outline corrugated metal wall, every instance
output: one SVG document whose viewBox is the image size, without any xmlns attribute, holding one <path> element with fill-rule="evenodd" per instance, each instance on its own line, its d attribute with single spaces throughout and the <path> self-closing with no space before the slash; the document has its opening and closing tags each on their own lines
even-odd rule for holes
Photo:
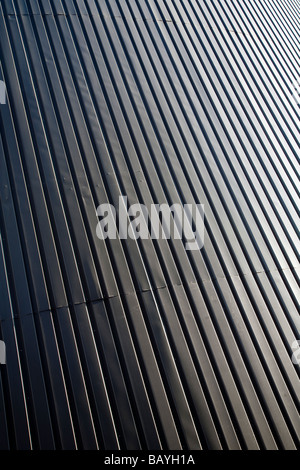
<svg viewBox="0 0 300 470">
<path fill-rule="evenodd" d="M 0 365 L 0 448 L 23 449 L 299 449 L 299 365 L 292 360 L 293 346 L 300 339 L 299 316 L 299 75 L 299 0 L 0 0 L 0 79 L 6 83 L 6 104 L 0 105 L 0 339 L 6 343 L 6 364 Z M 98 205 L 107 201 L 117 207 L 119 195 L 127 195 L 129 204 L 205 204 L 205 247 L 196 251 L 187 251 L 182 240 L 99 240 L 96 235 Z"/>
</svg>

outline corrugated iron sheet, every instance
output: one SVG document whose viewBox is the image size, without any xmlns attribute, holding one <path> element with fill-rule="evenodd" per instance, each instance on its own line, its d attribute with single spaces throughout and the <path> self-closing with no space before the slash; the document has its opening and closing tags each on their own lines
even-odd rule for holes
<svg viewBox="0 0 300 470">
<path fill-rule="evenodd" d="M 292 360 L 293 346 L 300 340 L 299 309 L 299 0 L 276 0 L 0 0 L 0 78 L 6 85 L 6 103 L 0 104 L 0 339 L 6 344 L 6 364 L 0 365 L 0 449 L 191 449 L 299 449 L 299 364 Z M 99 240 L 96 235 L 98 205 L 107 202 L 117 207 L 119 195 L 127 195 L 128 204 L 204 204 L 206 233 L 202 250 L 186 251 L 182 239 Z"/>
</svg>

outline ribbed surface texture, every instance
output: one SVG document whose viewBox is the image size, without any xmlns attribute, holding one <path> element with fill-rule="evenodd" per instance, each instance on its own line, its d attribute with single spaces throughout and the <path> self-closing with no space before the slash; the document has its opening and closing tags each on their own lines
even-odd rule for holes
<svg viewBox="0 0 300 470">
<path fill-rule="evenodd" d="M 0 338 L 6 346 L 6 362 L 0 365 L 0 449 L 151 449 L 299 449 L 300 432 L 299 401 L 300 394 L 299 355 L 295 346 L 300 345 L 299 299 L 299 27 L 300 5 L 298 0 L 0 0 L 0 79 L 2 83 L 0 113 Z M 100 218 L 96 211 L 99 204 L 108 203 L 116 207 L 116 223 L 120 215 L 119 196 L 126 196 L 128 204 L 204 205 L 204 246 L 198 250 L 186 250 L 185 239 L 156 237 L 98 238 L 96 231 Z"/>
</svg>

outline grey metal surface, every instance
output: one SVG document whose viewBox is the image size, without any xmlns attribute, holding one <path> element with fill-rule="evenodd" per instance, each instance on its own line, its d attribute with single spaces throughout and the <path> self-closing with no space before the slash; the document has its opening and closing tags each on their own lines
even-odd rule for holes
<svg viewBox="0 0 300 470">
<path fill-rule="evenodd" d="M 6 344 L 6 363 L 0 366 L 0 449 L 299 449 L 299 364 L 292 362 L 293 344 L 300 339 L 299 312 L 299 95 L 299 1 L 295 0 L 138 0 L 116 1 L 92 0 L 0 0 L 0 79 L 6 84 L 6 103 L 0 105 L 0 340 Z M 127 195 L 129 204 L 202 203 L 205 211 L 205 236 L 202 250 L 186 251 L 182 240 L 98 240 L 96 207 L 105 201 L 117 206 L 119 195 Z"/>
</svg>

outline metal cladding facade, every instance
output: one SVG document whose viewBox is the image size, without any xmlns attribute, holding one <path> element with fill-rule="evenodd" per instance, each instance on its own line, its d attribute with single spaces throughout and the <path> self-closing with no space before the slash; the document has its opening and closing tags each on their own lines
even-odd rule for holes
<svg viewBox="0 0 300 470">
<path fill-rule="evenodd" d="M 6 346 L 6 359 L 0 367 L 0 449 L 168 449 L 299 449 L 300 432 L 299 399 L 299 207 L 299 0 L 0 0 L 0 79 L 2 84 L 0 112 L 0 343 Z M 96 229 L 99 219 L 95 209 L 104 202 L 118 208 L 119 196 L 127 196 L 128 207 L 134 204 L 204 204 L 204 246 L 197 250 L 186 250 L 184 239 L 97 238 Z"/>
</svg>

